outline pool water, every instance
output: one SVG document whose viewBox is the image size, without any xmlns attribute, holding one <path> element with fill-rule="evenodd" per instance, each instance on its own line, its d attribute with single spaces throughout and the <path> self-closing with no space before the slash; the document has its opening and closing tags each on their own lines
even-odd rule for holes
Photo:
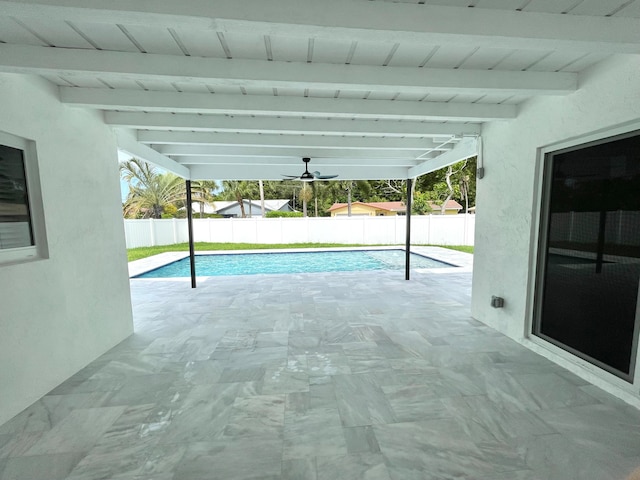
<svg viewBox="0 0 640 480">
<path fill-rule="evenodd" d="M 342 251 L 240 254 L 206 255 L 195 255 L 196 276 L 221 276 L 263 274 L 309 273 L 400 269 L 404 269 L 405 255 L 404 250 L 370 250 L 366 251 Z M 188 257 L 137 276 L 134 278 L 171 278 L 190 277 L 190 265 Z M 411 253 L 411 268 L 435 268 L 452 267 L 452 265 Z"/>
</svg>

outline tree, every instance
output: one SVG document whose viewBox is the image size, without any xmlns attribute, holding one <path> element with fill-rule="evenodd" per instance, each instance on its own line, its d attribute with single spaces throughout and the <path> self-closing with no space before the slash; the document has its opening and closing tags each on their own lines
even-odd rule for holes
<svg viewBox="0 0 640 480">
<path fill-rule="evenodd" d="M 309 183 L 304 183 L 299 193 L 299 197 L 301 201 L 302 199 L 303 205 L 303 216 L 306 217 L 308 216 L 307 212 L 308 202 L 313 198 L 313 194 L 312 187 L 309 186 Z"/>
<path fill-rule="evenodd" d="M 193 181 L 191 185 L 192 193 L 192 200 L 199 203 L 200 211 L 200 218 L 204 218 L 204 205 L 213 203 L 214 199 L 214 194 L 213 192 L 219 188 L 217 182 L 201 180 L 199 181 Z"/>
<path fill-rule="evenodd" d="M 223 191 L 221 194 L 221 198 L 229 200 L 235 200 L 238 202 L 241 212 L 242 219 L 247 217 L 244 205 L 244 199 L 250 199 L 251 196 L 255 196 L 256 185 L 248 181 L 224 180 L 223 183 Z"/>
<path fill-rule="evenodd" d="M 175 206 L 181 202 L 184 203 L 185 193 L 185 184 L 183 179 L 171 173 L 158 173 L 156 169 L 140 159 L 133 158 L 120 164 L 121 177 L 129 183 L 129 192 L 123 207 L 124 218 L 161 218 L 165 208 L 171 205 Z"/>
<path fill-rule="evenodd" d="M 453 198 L 466 206 L 471 205 L 475 205 L 476 181 L 476 157 L 472 157 L 468 159 L 457 163 L 449 167 L 444 168 L 419 177 L 416 181 L 416 191 L 425 192 L 429 195 L 431 200 L 442 206 L 446 206 L 446 200 Z M 465 212 L 469 209 L 465 208 Z"/>
</svg>

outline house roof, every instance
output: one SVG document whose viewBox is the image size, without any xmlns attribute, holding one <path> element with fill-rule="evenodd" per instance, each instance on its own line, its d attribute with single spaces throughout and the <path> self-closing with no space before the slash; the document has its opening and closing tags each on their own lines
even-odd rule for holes
<svg viewBox="0 0 640 480">
<path fill-rule="evenodd" d="M 485 124 L 517 118 L 524 103 L 536 96 L 566 97 L 577 91 L 579 73 L 615 54 L 640 54 L 640 11 L 638 1 L 548 1 L 476 0 L 400 1 L 325 0 L 313 2 L 294 0 L 238 0 L 194 1 L 155 0 L 151 2 L 88 0 L 0 0 L 0 72 L 39 75 L 47 81 L 65 107 L 95 110 L 114 129 L 120 150 L 189 179 L 275 179 L 303 173 L 302 157 L 311 157 L 310 171 L 339 175 L 340 179 L 410 179 L 477 154 L 477 137 Z"/>
<path fill-rule="evenodd" d="M 445 210 L 455 210 L 460 211 L 463 207 L 458 202 L 452 199 L 451 199 L 446 202 L 446 205 Z M 440 209 L 442 207 L 433 201 L 429 201 L 430 207 L 434 210 Z"/>
<path fill-rule="evenodd" d="M 274 200 L 265 200 L 265 210 L 268 211 L 279 210 L 290 201 L 287 199 L 276 199 Z M 237 201 L 216 201 L 213 205 L 216 212 L 221 212 L 239 205 Z M 254 200 L 244 199 L 243 202 L 246 206 L 251 205 L 252 208 L 261 209 L 261 205 L 260 200 Z"/>
<path fill-rule="evenodd" d="M 380 210 L 402 212 L 406 211 L 406 207 L 404 202 L 363 202 L 357 201 L 352 203 L 352 205 L 358 204 L 368 206 Z M 332 211 L 349 206 L 347 203 L 334 203 L 327 211 Z"/>
</svg>

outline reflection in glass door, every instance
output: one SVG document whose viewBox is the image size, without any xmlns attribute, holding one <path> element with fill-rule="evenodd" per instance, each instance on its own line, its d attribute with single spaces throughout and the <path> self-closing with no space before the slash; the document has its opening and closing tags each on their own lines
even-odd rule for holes
<svg viewBox="0 0 640 480">
<path fill-rule="evenodd" d="M 640 269 L 640 132 L 629 135 L 612 138 L 547 154 L 545 161 L 544 195 L 541 225 L 541 240 L 537 280 L 534 334 L 629 381 L 633 378 L 638 332 Z"/>
</svg>

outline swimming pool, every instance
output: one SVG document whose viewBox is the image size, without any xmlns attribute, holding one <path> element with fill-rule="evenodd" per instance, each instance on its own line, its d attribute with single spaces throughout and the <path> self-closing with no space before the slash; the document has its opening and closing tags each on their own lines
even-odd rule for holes
<svg viewBox="0 0 640 480">
<path fill-rule="evenodd" d="M 222 276 L 241 275 L 333 272 L 400 269 L 404 269 L 405 255 L 404 250 L 356 250 L 348 251 L 300 252 L 202 255 L 195 255 L 197 276 Z M 190 268 L 189 257 L 133 277 L 137 278 L 173 278 L 190 277 Z M 411 253 L 411 268 L 447 268 L 453 265 L 413 253 Z"/>
</svg>

